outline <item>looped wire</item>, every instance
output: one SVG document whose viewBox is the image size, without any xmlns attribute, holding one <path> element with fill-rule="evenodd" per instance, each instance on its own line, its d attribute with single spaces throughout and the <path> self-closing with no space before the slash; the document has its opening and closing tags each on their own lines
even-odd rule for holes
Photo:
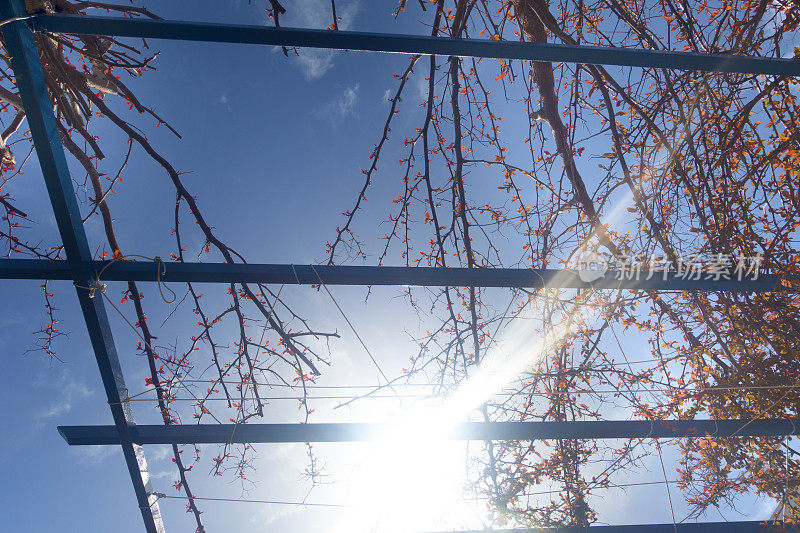
<svg viewBox="0 0 800 533">
<path fill-rule="evenodd" d="M 177 297 L 175 292 L 164 283 L 161 278 L 162 276 L 166 275 L 166 265 L 160 256 L 155 256 L 153 259 L 157 266 L 157 283 L 159 291 L 163 301 L 168 304 L 174 303 Z M 163 287 L 170 292 L 172 296 L 169 300 L 164 296 Z"/>
<path fill-rule="evenodd" d="M 107 285 L 102 284 L 100 280 L 105 271 L 110 267 L 117 262 L 125 260 L 126 258 L 135 257 L 152 261 L 156 264 L 158 289 L 163 301 L 168 304 L 174 303 L 177 297 L 175 292 L 167 285 L 162 280 L 162 276 L 166 276 L 166 265 L 160 256 L 150 257 L 137 254 L 114 255 L 114 258 L 104 265 L 100 271 L 95 273 L 95 280 L 91 287 L 76 286 L 90 291 L 88 296 L 93 299 L 97 291 L 104 295 Z M 164 293 L 165 288 L 171 295 L 171 299 L 167 298 Z"/>
<path fill-rule="evenodd" d="M 99 279 L 96 279 L 91 288 L 89 292 L 89 298 L 94 298 L 96 290 L 103 294 L 106 292 L 107 284 L 101 283 Z"/>
<path fill-rule="evenodd" d="M 336 307 L 366 352 L 374 365 L 378 371 L 387 383 L 388 386 L 396 393 L 395 389 L 391 385 L 391 381 L 384 372 L 360 335 L 353 325 L 348 317 L 322 279 L 314 265 L 309 265 L 317 278 L 321 287 L 325 290 Z"/>
<path fill-rule="evenodd" d="M 175 302 L 176 298 L 176 294 L 166 284 L 162 282 L 161 277 L 166 274 L 166 265 L 158 255 L 153 258 L 137 254 L 116 254 L 99 272 L 95 272 L 95 278 L 91 285 L 87 287 L 75 284 L 75 286 L 89 291 L 89 298 L 94 298 L 98 291 L 111 306 L 131 328 L 147 347 L 155 351 L 148 341 L 141 333 L 138 328 L 131 323 L 125 315 L 106 294 L 107 285 L 101 282 L 101 277 L 108 268 L 115 263 L 129 257 L 136 257 L 155 262 L 157 265 L 157 282 L 161 296 L 164 302 L 168 304 Z M 162 289 L 165 288 L 173 295 L 171 301 L 165 297 Z"/>
<path fill-rule="evenodd" d="M 105 294 L 107 288 L 107 284 L 101 283 L 99 276 L 95 272 L 95 278 L 90 286 L 84 286 L 74 283 L 75 287 L 87 290 L 89 292 L 88 297 L 92 300 L 98 292 L 101 294 Z"/>
</svg>

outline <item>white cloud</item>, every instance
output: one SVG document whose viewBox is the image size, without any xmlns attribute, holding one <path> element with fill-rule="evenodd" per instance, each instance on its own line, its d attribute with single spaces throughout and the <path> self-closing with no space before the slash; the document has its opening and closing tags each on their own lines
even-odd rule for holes
<svg viewBox="0 0 800 533">
<path fill-rule="evenodd" d="M 761 495 L 757 495 L 757 501 L 756 514 L 752 517 L 755 519 L 767 520 L 777 508 L 779 504 L 775 499 Z"/>
<path fill-rule="evenodd" d="M 160 446 L 152 447 L 152 451 L 149 451 L 148 456 L 150 460 L 157 461 L 161 461 L 171 456 L 173 449 L 168 445 L 158 445 Z"/>
<path fill-rule="evenodd" d="M 262 508 L 260 513 L 255 515 L 251 518 L 250 522 L 259 524 L 262 528 L 270 525 L 282 518 L 298 514 L 307 510 L 307 509 L 300 506 L 274 505 L 267 505 Z"/>
<path fill-rule="evenodd" d="M 428 94 L 429 90 L 429 81 L 423 76 L 412 76 L 412 83 L 417 93 L 419 98 L 424 100 L 427 99 Z"/>
<path fill-rule="evenodd" d="M 287 13 L 281 17 L 281 24 L 290 27 L 321 29 L 329 28 L 332 22 L 331 3 L 327 0 L 307 0 L 299 4 L 294 4 L 287 9 Z M 314 49 L 307 48 L 299 50 L 299 57 L 295 58 L 309 81 L 323 77 L 334 65 L 334 60 L 341 53 L 337 51 Z M 360 0 L 338 1 L 337 6 L 338 27 L 341 31 L 351 29 L 355 18 L 360 8 Z"/>
<path fill-rule="evenodd" d="M 229 100 L 226 93 L 221 93 L 219 101 L 220 104 L 230 111 L 232 108 Z"/>
<path fill-rule="evenodd" d="M 179 477 L 177 470 L 164 470 L 156 473 L 151 473 L 150 476 L 152 480 L 168 478 L 171 480 L 177 481 Z"/>
<path fill-rule="evenodd" d="M 62 374 L 58 383 L 59 392 L 57 395 L 57 399 L 48 406 L 40 409 L 36 416 L 37 423 L 41 424 L 45 420 L 61 415 L 70 411 L 77 400 L 85 399 L 91 395 L 92 391 L 83 384 L 74 380 L 67 372 Z"/>
<path fill-rule="evenodd" d="M 357 82 L 355 85 L 346 87 L 342 93 L 322 106 L 316 113 L 318 116 L 337 120 L 343 119 L 347 116 L 355 113 L 358 103 L 360 86 Z"/>
<path fill-rule="evenodd" d="M 332 20 L 331 4 L 329 0 L 306 0 L 299 4 L 294 4 L 287 8 L 287 12 L 280 20 L 287 21 L 287 25 L 297 26 L 298 23 L 302 23 L 303 27 L 321 29 L 330 27 Z M 347 30 L 351 28 L 355 17 L 360 9 L 360 0 L 337 0 L 336 6 L 339 19 L 338 24 L 340 30 Z"/>
<path fill-rule="evenodd" d="M 335 111 L 342 117 L 352 113 L 355 109 L 358 98 L 359 84 L 357 83 L 352 87 L 347 87 L 342 95 L 335 103 Z"/>
<path fill-rule="evenodd" d="M 117 446 L 82 446 L 78 447 L 69 448 L 70 453 L 77 456 L 79 464 L 90 465 L 95 465 L 99 464 L 109 457 L 118 453 L 121 453 L 121 447 Z"/>
<path fill-rule="evenodd" d="M 301 67 L 307 80 L 310 81 L 321 77 L 334 66 L 334 56 L 339 53 L 328 50 L 305 49 L 298 52 L 301 54 L 296 58 Z"/>
</svg>

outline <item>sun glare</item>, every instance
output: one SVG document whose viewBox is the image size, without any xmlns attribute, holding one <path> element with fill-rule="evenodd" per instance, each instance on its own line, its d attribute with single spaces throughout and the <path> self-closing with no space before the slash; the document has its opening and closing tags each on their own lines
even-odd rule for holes
<svg viewBox="0 0 800 533">
<path fill-rule="evenodd" d="M 447 412 L 441 406 L 408 410 L 402 420 L 393 424 L 381 438 L 368 446 L 367 452 L 353 472 L 348 484 L 348 498 L 355 509 L 340 531 L 374 531 L 384 533 L 403 533 L 422 530 L 434 524 L 438 525 L 458 517 L 460 513 L 469 512 L 460 496 L 465 478 L 466 443 L 448 440 Z"/>
<path fill-rule="evenodd" d="M 469 451 L 467 443 L 449 440 L 450 434 L 458 423 L 470 420 L 481 405 L 527 372 L 534 370 L 549 350 L 560 342 L 572 328 L 597 316 L 598 308 L 584 307 L 572 316 L 572 320 L 555 326 L 543 336 L 532 337 L 529 318 L 535 316 L 529 302 L 518 311 L 517 318 L 524 318 L 508 322 L 500 337 L 490 344 L 477 371 L 449 397 L 437 405 L 421 405 L 405 410 L 380 439 L 368 445 L 367 452 L 353 472 L 347 486 L 347 498 L 354 509 L 337 531 L 341 533 L 411 533 L 452 528 L 482 528 L 486 526 L 486 505 L 480 500 L 465 497 Z M 608 224 L 620 223 L 631 198 L 629 194 L 615 204 L 603 221 Z M 559 285 L 557 277 L 552 285 Z"/>
<path fill-rule="evenodd" d="M 465 498 L 468 443 L 449 440 L 450 433 L 458 423 L 468 420 L 475 410 L 491 396 L 535 366 L 547 349 L 566 333 L 566 328 L 557 328 L 545 337 L 530 339 L 522 320 L 511 323 L 502 341 L 487 353 L 480 369 L 448 399 L 436 406 L 422 406 L 406 410 L 400 419 L 393 423 L 382 438 L 370 444 L 366 454 L 355 469 L 348 483 L 348 500 L 354 509 L 339 532 L 410 533 L 450 527 L 483 527 L 482 518 L 485 514 L 485 504 L 478 500 Z"/>
</svg>

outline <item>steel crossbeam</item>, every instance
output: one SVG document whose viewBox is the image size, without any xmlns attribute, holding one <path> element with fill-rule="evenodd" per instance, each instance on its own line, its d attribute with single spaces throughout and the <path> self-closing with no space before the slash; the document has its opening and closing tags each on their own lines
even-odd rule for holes
<svg viewBox="0 0 800 533">
<path fill-rule="evenodd" d="M 593 421 L 531 422 L 470 422 L 457 424 L 441 438 L 456 440 L 523 440 L 578 439 L 712 437 L 774 437 L 800 434 L 800 419 L 761 419 L 739 420 L 721 420 Z M 348 423 L 311 423 L 307 424 L 258 424 L 138 425 L 132 433 L 132 440 L 139 444 L 261 443 L 320 442 L 353 442 L 379 440 L 390 434 L 392 439 L 419 438 L 419 435 L 407 436 L 393 432 L 392 424 Z M 119 436 L 114 426 L 61 426 L 57 429 L 69 445 L 106 445 L 119 444 Z"/>
<path fill-rule="evenodd" d="M 187 263 L 179 262 L 163 264 L 164 272 L 159 278 L 158 271 L 161 264 L 138 261 L 120 261 L 109 265 L 105 262 L 89 262 L 91 272 L 103 272 L 102 281 L 147 281 L 213 283 L 317 284 L 321 281 L 329 285 L 360 285 L 461 286 L 536 288 L 617 289 L 671 291 L 699 291 L 770 292 L 789 290 L 780 277 L 772 274 L 745 277 L 729 276 L 718 278 L 679 274 L 675 272 L 654 272 L 642 271 L 638 274 L 610 269 L 599 279 L 590 282 L 582 281 L 579 271 L 552 269 L 467 268 L 313 265 L 204 263 Z M 73 279 L 69 265 L 63 261 L 16 259 L 0 260 L 0 279 L 41 279 L 64 280 Z"/>
<path fill-rule="evenodd" d="M 692 70 L 696 71 L 775 75 L 782 76 L 800 76 L 800 62 L 788 59 L 719 54 L 664 51 L 610 47 L 467 39 L 453 39 L 427 36 L 269 27 L 249 25 L 238 25 L 111 17 L 65 15 L 36 15 L 31 22 L 35 31 L 151 38 L 174 40 L 319 48 L 414 54 L 428 54 L 591 64 Z"/>
</svg>

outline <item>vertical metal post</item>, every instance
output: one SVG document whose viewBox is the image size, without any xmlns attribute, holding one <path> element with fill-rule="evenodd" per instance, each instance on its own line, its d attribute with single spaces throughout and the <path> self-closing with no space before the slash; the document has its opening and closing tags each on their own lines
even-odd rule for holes
<svg viewBox="0 0 800 533">
<path fill-rule="evenodd" d="M 86 287 L 93 283 L 93 263 L 58 129 L 33 33 L 24 19 L 2 25 L 2 31 L 6 48 L 12 59 L 12 66 L 50 198 L 74 283 Z M 147 533 L 164 533 L 164 529 L 156 497 L 150 494 L 152 490 L 143 449 L 132 442 L 131 432 L 135 430 L 135 423 L 127 401 L 128 393 L 122 374 L 107 315 L 101 297 L 90 298 L 87 289 L 76 288 L 77 294 L 113 417 Z M 0 13 L 3 20 L 28 18 L 24 0 L 1 0 Z"/>
</svg>

